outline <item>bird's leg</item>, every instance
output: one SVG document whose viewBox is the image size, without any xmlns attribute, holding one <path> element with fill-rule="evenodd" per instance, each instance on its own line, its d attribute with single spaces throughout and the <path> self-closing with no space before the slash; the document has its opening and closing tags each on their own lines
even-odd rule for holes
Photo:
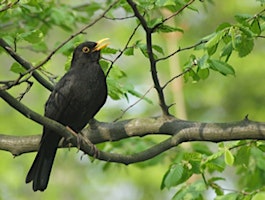
<svg viewBox="0 0 265 200">
<path fill-rule="evenodd" d="M 80 149 L 80 145 L 82 137 L 81 139 L 80 136 L 80 135 L 73 130 L 68 126 L 66 126 L 67 130 L 71 132 L 77 139 L 77 144 L 78 152 Z"/>
<path fill-rule="evenodd" d="M 93 157 L 97 158 L 96 157 L 98 156 L 99 152 L 99 151 L 93 143 L 87 138 L 86 138 L 82 132 L 79 132 L 82 134 L 79 134 L 77 133 L 68 126 L 65 127 L 68 129 L 75 137 L 76 135 L 77 141 L 77 147 L 79 151 L 80 149 L 81 144 L 80 146 L 82 139 L 93 151 Z"/>
<path fill-rule="evenodd" d="M 81 130 L 80 132 L 80 136 L 82 136 L 82 139 L 88 144 L 91 149 L 92 147 L 93 153 L 93 157 L 96 158 L 97 158 L 99 154 L 99 150 L 97 148 L 85 135 Z"/>
</svg>

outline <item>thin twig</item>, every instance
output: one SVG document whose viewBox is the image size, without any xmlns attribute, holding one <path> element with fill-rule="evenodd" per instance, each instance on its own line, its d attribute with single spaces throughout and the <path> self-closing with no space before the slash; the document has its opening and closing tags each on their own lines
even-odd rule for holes
<svg viewBox="0 0 265 200">
<path fill-rule="evenodd" d="M 124 110 L 122 110 L 122 112 L 120 116 L 113 121 L 114 122 L 115 122 L 121 119 L 127 111 L 133 107 L 145 98 L 145 97 L 151 90 L 151 89 L 155 88 L 153 86 L 149 88 L 139 99 L 129 106 Z"/>
<path fill-rule="evenodd" d="M 27 86 L 24 92 L 23 92 L 17 97 L 18 101 L 21 101 L 25 95 L 29 92 L 33 84 L 34 83 L 28 80 L 26 81 L 27 85 Z"/>
<path fill-rule="evenodd" d="M 11 3 L 9 3 L 1 9 L 0 8 L 0 12 L 3 12 L 11 8 L 18 3 L 19 3 L 20 0 L 16 0 L 15 2 Z"/>
<path fill-rule="evenodd" d="M 204 40 L 202 41 L 201 41 L 191 46 L 185 47 L 183 48 L 179 47 L 179 49 L 178 49 L 172 53 L 164 57 L 160 58 L 159 58 L 156 60 L 157 62 L 168 59 L 169 58 L 173 56 L 178 53 L 183 51 L 192 49 L 198 46 L 207 42 L 208 41 Z"/>
<path fill-rule="evenodd" d="M 124 17 L 114 17 L 112 18 L 105 15 L 104 18 L 110 20 L 124 20 L 132 18 L 136 17 L 135 16 L 135 15 Z"/>
<path fill-rule="evenodd" d="M 111 61 L 111 64 L 106 74 L 106 78 L 110 72 L 110 71 L 112 68 L 114 63 L 122 56 L 124 52 L 128 47 L 128 46 L 131 41 L 137 30 L 140 26 L 140 22 L 135 28 L 127 41 L 124 47 L 113 61 Z"/>
<path fill-rule="evenodd" d="M 176 16 L 177 15 L 178 15 L 185 9 L 190 5 L 196 1 L 194 0 L 190 0 L 189 2 L 182 7 L 177 11 L 171 15 L 164 19 L 159 23 L 155 25 L 152 29 L 152 32 L 155 32 L 156 29 L 170 19 Z"/>
<path fill-rule="evenodd" d="M 32 64 L 28 62 L 18 55 L 10 46 L 4 39 L 0 38 L 0 46 L 15 60 L 22 66 L 27 70 L 32 68 L 33 67 Z M 48 81 L 40 75 L 37 71 L 33 71 L 32 76 L 42 85 L 49 90 L 52 91 L 54 86 Z M 16 83 L 23 77 L 20 75 L 17 80 L 15 80 Z"/>
<path fill-rule="evenodd" d="M 95 24 L 105 16 L 107 12 L 108 12 L 112 9 L 115 4 L 119 2 L 119 0 L 116 0 L 97 18 L 94 21 L 80 29 L 79 31 L 72 35 L 67 39 L 63 42 L 48 55 L 41 63 L 31 69 L 30 69 L 27 71 L 28 73 L 37 69 L 44 65 L 45 63 L 49 61 L 54 54 L 61 48 L 71 40 L 80 34 L 84 33 L 85 29 L 86 30 Z"/>
<path fill-rule="evenodd" d="M 188 67 L 190 68 L 187 68 L 181 73 L 173 77 L 164 84 L 164 86 L 162 86 L 162 89 L 165 89 L 165 87 L 168 87 L 166 86 L 174 80 L 180 77 L 191 70 L 192 68 L 193 67 Z"/>
<path fill-rule="evenodd" d="M 82 33 L 87 29 L 92 26 L 105 16 L 105 15 L 108 11 L 112 9 L 113 6 L 117 3 L 118 3 L 118 0 L 116 0 L 97 18 L 91 23 L 85 26 L 76 33 L 72 35 L 51 52 L 41 63 L 34 67 L 33 68 L 32 64 L 24 60 L 16 54 L 14 50 L 2 39 L 0 37 L 0 44 L 13 58 L 25 68 L 28 70 L 22 73 L 21 73 L 17 80 L 14 81 L 12 85 L 9 85 L 8 89 L 20 83 L 20 79 L 26 75 L 30 73 L 33 73 L 34 78 L 35 78 L 44 86 L 48 89 L 51 90 L 53 89 L 53 86 L 35 71 L 49 61 L 54 54 L 67 43 L 78 35 Z"/>
</svg>

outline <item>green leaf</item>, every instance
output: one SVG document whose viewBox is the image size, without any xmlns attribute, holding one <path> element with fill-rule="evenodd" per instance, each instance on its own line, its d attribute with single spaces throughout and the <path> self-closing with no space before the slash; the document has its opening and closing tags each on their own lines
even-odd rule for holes
<svg viewBox="0 0 265 200">
<path fill-rule="evenodd" d="M 225 163 L 228 165 L 232 166 L 234 162 L 234 157 L 230 150 L 227 148 L 226 147 L 224 154 Z"/>
<path fill-rule="evenodd" d="M 206 54 L 204 55 L 200 58 L 196 61 L 198 61 L 197 64 L 199 69 L 206 69 L 210 67 L 208 61 L 209 55 Z"/>
<path fill-rule="evenodd" d="M 162 17 L 156 17 L 158 18 L 154 18 L 150 20 L 147 22 L 149 27 L 153 27 L 156 26 L 156 25 L 161 23 L 163 19 Z"/>
<path fill-rule="evenodd" d="M 239 57 L 243 57 L 247 55 L 252 51 L 254 46 L 254 42 L 253 38 L 246 38 L 241 42 L 243 43 L 238 44 L 237 48 Z"/>
<path fill-rule="evenodd" d="M 224 195 L 220 196 L 218 196 L 214 199 L 217 200 L 236 200 L 240 199 L 238 197 L 241 195 L 238 193 L 231 193 L 229 194 Z"/>
<path fill-rule="evenodd" d="M 213 55 L 216 51 L 218 47 L 219 42 L 218 44 L 217 42 L 217 44 L 211 47 L 207 48 L 207 53 L 208 51 L 209 56 Z"/>
<path fill-rule="evenodd" d="M 103 51 L 100 52 L 107 54 L 114 54 L 118 52 L 118 50 L 113 48 L 107 47 L 101 50 Z"/>
<path fill-rule="evenodd" d="M 210 62 L 209 62 L 211 66 L 211 68 L 219 72 L 224 75 L 228 75 L 229 74 L 231 75 L 235 75 L 235 72 L 232 66 L 225 62 L 218 60 L 212 60 L 214 59 L 210 60 Z"/>
<path fill-rule="evenodd" d="M 99 62 L 101 67 L 105 73 L 106 73 L 106 72 L 109 67 L 109 62 L 108 62 L 105 60 L 101 59 Z"/>
<path fill-rule="evenodd" d="M 250 154 L 250 149 L 252 149 L 248 146 L 245 145 L 241 147 L 236 153 L 235 160 L 235 164 L 238 165 L 245 165 L 247 166 L 249 162 Z"/>
<path fill-rule="evenodd" d="M 193 174 L 189 171 L 191 170 L 184 164 L 182 163 L 178 163 L 173 165 L 172 165 L 169 170 L 165 175 L 163 179 L 162 186 L 161 184 L 161 189 L 163 189 L 165 187 L 169 188 L 173 186 L 175 186 L 184 182 Z"/>
<path fill-rule="evenodd" d="M 233 47 L 232 42 L 230 42 L 224 46 L 222 50 L 221 56 L 219 57 L 226 57 L 225 60 L 226 63 L 229 59 L 233 51 Z"/>
<path fill-rule="evenodd" d="M 153 45 L 153 47 L 152 45 L 153 49 L 160 53 L 164 55 L 164 53 L 163 48 L 157 45 Z"/>
<path fill-rule="evenodd" d="M 251 17 L 252 19 L 252 15 L 248 14 L 236 14 L 235 17 L 236 20 L 240 23 L 246 26 L 248 26 L 248 22 L 247 22 Z"/>
<path fill-rule="evenodd" d="M 191 146 L 193 150 L 194 151 L 195 151 L 202 154 L 207 155 L 207 156 L 212 155 L 212 151 L 210 150 L 209 146 L 203 143 L 199 142 L 195 142 L 191 144 Z"/>
<path fill-rule="evenodd" d="M 172 199 L 173 200 L 203 200 L 203 196 L 202 195 L 205 191 L 207 189 L 205 183 L 202 181 L 200 180 L 188 185 L 185 185 L 179 189 L 178 188 L 178 192 L 176 193 Z"/>
<path fill-rule="evenodd" d="M 124 94 L 122 90 L 121 91 L 121 87 L 120 85 L 117 81 L 117 80 L 111 78 L 107 78 L 108 88 L 108 94 L 112 99 L 116 100 L 121 99 L 121 98 L 123 95 Z"/>
<path fill-rule="evenodd" d="M 223 30 L 229 27 L 231 27 L 231 24 L 226 22 L 225 22 L 221 24 L 220 24 L 216 30 L 216 32 L 222 31 Z"/>
<path fill-rule="evenodd" d="M 22 73 L 26 71 L 21 65 L 16 62 L 15 62 L 11 65 L 10 69 L 11 71 L 18 74 Z"/>
<path fill-rule="evenodd" d="M 192 69 L 191 70 L 190 69 L 188 73 L 186 73 L 186 74 L 193 79 L 194 82 L 196 82 L 200 80 L 200 78 L 198 74 Z"/>
<path fill-rule="evenodd" d="M 44 35 L 43 34 L 40 30 L 32 30 L 34 31 L 30 31 L 22 33 L 17 36 L 19 38 L 17 39 L 21 39 L 25 40 L 30 43 L 37 43 L 42 41 Z"/>
<path fill-rule="evenodd" d="M 265 198 L 265 192 L 259 192 L 257 193 L 253 196 L 251 200 L 264 200 Z"/>
<path fill-rule="evenodd" d="M 255 18 L 251 24 L 251 28 L 250 29 L 252 32 L 258 34 L 256 35 L 260 35 L 261 31 L 260 22 L 259 24 L 259 19 L 257 18 Z"/>
<path fill-rule="evenodd" d="M 215 193 L 219 196 L 224 194 L 224 192 L 223 188 L 216 183 L 216 181 L 222 180 L 226 180 L 223 178 L 218 177 L 214 177 L 208 180 L 208 185 L 214 189 Z"/>
<path fill-rule="evenodd" d="M 139 47 L 143 55 L 148 58 L 148 56 L 146 44 L 140 43 L 136 45 L 138 46 L 136 47 Z"/>
<path fill-rule="evenodd" d="M 176 32 L 176 31 L 184 33 L 182 32 L 184 32 L 183 29 L 176 27 L 169 26 L 164 24 L 161 24 L 161 26 L 160 24 L 156 30 L 158 32 L 170 33 L 171 32 Z"/>
<path fill-rule="evenodd" d="M 211 48 L 217 45 L 225 34 L 226 34 L 226 31 L 220 31 L 216 33 L 209 39 L 209 41 L 205 44 L 205 48 L 209 49 L 210 48 Z"/>
<path fill-rule="evenodd" d="M 155 3 L 155 5 L 159 7 L 163 7 L 172 5 L 176 5 L 176 1 L 174 0 L 156 0 Z"/>
<path fill-rule="evenodd" d="M 208 78 L 210 73 L 208 68 L 202 69 L 198 68 L 198 69 L 197 73 L 201 80 L 202 78 L 204 80 Z"/>
<path fill-rule="evenodd" d="M 224 170 L 225 164 L 223 160 L 222 158 L 221 160 L 221 156 L 223 156 L 224 152 L 224 150 L 221 150 L 209 156 L 205 159 L 202 161 L 201 166 L 202 170 L 206 170 L 206 169 L 210 172 L 218 171 L 221 172 Z"/>
<path fill-rule="evenodd" d="M 257 147 L 262 151 L 265 152 L 265 144 L 261 143 L 263 144 L 259 144 Z"/>
<path fill-rule="evenodd" d="M 126 50 L 124 52 L 125 55 L 129 56 L 134 55 L 134 48 L 133 47 L 130 47 L 126 48 Z"/>
<path fill-rule="evenodd" d="M 43 41 L 36 43 L 32 45 L 33 49 L 35 50 L 33 51 L 40 52 L 47 52 L 48 48 L 45 42 Z"/>
</svg>

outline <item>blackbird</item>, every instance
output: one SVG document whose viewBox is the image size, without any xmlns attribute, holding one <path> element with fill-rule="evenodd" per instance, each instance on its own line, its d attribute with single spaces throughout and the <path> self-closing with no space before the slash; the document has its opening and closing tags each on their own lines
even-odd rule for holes
<svg viewBox="0 0 265 200">
<path fill-rule="evenodd" d="M 82 130 L 89 121 L 96 114 L 106 101 L 107 95 L 106 77 L 99 63 L 100 55 L 100 50 L 108 45 L 105 41 L 108 39 L 106 38 L 95 43 L 88 41 L 81 44 L 75 48 L 69 71 L 64 75 L 56 85 L 45 105 L 45 116 L 57 121 L 66 126 L 67 126 L 77 133 Z M 47 188 L 49 178 L 59 142 L 62 138 L 60 135 L 49 129 L 44 126 L 39 149 L 34 161 L 26 177 L 26 183 L 33 181 L 33 190 L 36 191 L 38 190 L 43 191 Z"/>
</svg>

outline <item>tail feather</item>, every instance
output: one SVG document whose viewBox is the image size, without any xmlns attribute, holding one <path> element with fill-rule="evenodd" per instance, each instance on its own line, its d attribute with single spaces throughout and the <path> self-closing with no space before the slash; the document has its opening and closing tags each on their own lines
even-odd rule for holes
<svg viewBox="0 0 265 200">
<path fill-rule="evenodd" d="M 26 178 L 26 183 L 33 181 L 33 190 L 36 191 L 38 190 L 43 191 L 47 188 L 52 167 L 57 150 L 57 147 L 61 137 L 58 134 L 54 133 L 45 133 L 42 139 L 39 150 L 29 171 Z"/>
</svg>

